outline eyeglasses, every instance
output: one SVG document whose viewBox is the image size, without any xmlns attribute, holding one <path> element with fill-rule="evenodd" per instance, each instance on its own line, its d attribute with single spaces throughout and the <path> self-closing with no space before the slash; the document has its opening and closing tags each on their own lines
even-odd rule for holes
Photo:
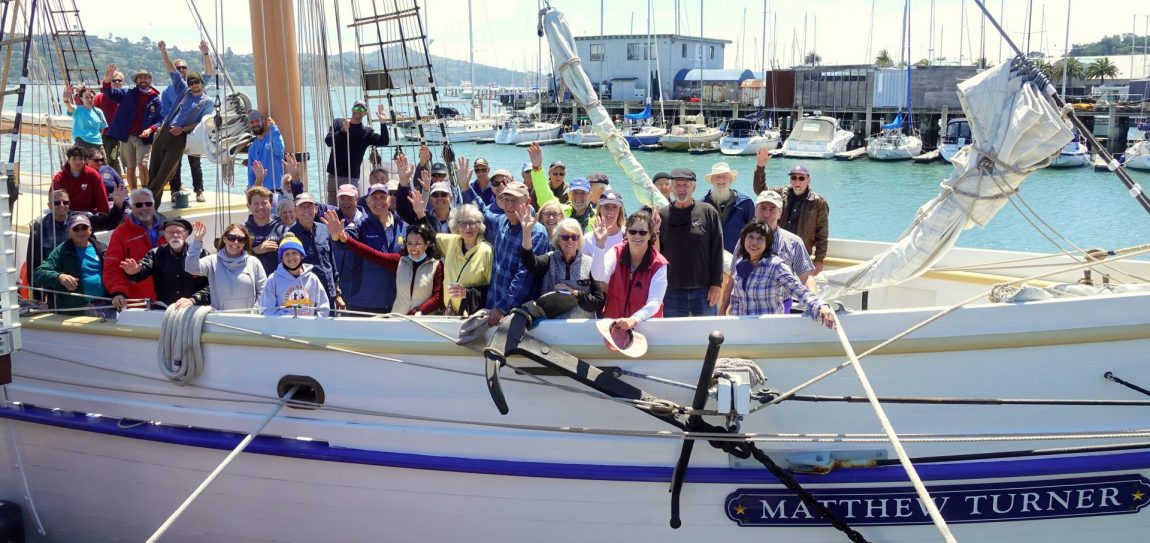
<svg viewBox="0 0 1150 543">
<path fill-rule="evenodd" d="M 629 235 L 636 236 L 645 236 L 649 234 L 649 231 L 647 230 L 628 229 L 627 231 Z"/>
<path fill-rule="evenodd" d="M 501 187 L 506 185 L 507 181 L 501 179 L 497 180 L 494 179 L 490 181 L 492 186 L 495 187 Z"/>
<path fill-rule="evenodd" d="M 142 202 L 136 202 L 133 204 L 135 208 L 139 209 L 142 208 L 146 208 L 144 207 L 150 208 L 154 206 L 154 202 L 150 201 L 146 201 Z"/>
<path fill-rule="evenodd" d="M 436 193 L 431 195 L 434 198 L 449 198 L 451 195 L 448 193 Z"/>
<path fill-rule="evenodd" d="M 431 176 L 434 177 L 440 177 L 444 178 L 448 176 L 447 175 L 446 173 L 432 173 Z"/>
<path fill-rule="evenodd" d="M 425 244 L 425 242 L 416 240 L 407 240 L 405 243 L 406 246 L 412 246 L 416 247 L 421 246 Z"/>
<path fill-rule="evenodd" d="M 177 229 L 166 230 L 164 231 L 165 237 L 171 238 L 172 237 L 182 237 L 187 235 L 187 232 L 182 228 L 175 228 Z"/>
<path fill-rule="evenodd" d="M 552 175 L 561 176 L 565 176 L 567 172 L 563 171 L 553 171 L 549 173 Z"/>
<path fill-rule="evenodd" d="M 72 227 L 71 230 L 75 232 L 80 232 L 87 231 L 91 228 L 87 225 L 83 224 L 79 224 Z"/>
<path fill-rule="evenodd" d="M 365 113 L 367 110 L 367 108 L 363 106 L 354 106 L 352 109 L 353 112 Z"/>
<path fill-rule="evenodd" d="M 97 163 L 107 163 L 106 159 L 102 158 L 92 158 L 88 159 L 90 160 Z"/>
<path fill-rule="evenodd" d="M 489 170 L 489 168 L 476 168 L 473 170 L 477 173 L 487 173 Z"/>
<path fill-rule="evenodd" d="M 113 79 L 112 82 L 115 83 L 123 83 L 124 81 L 124 79 Z"/>
<path fill-rule="evenodd" d="M 579 234 L 559 234 L 559 239 L 563 241 L 578 241 L 580 237 Z"/>
<path fill-rule="evenodd" d="M 793 180 L 806 180 L 808 176 L 802 175 L 790 175 L 790 179 Z"/>
<path fill-rule="evenodd" d="M 55 200 L 52 202 L 54 206 L 70 206 L 70 201 L 66 200 Z"/>
<path fill-rule="evenodd" d="M 224 235 L 224 239 L 230 242 L 245 242 L 247 239 L 247 237 L 243 235 L 227 234 Z"/>
<path fill-rule="evenodd" d="M 545 218 L 557 218 L 562 216 L 562 212 L 550 211 L 546 211 L 548 212 L 544 212 L 540 213 L 541 216 Z"/>
<path fill-rule="evenodd" d="M 188 66 L 176 66 L 176 69 L 180 71 L 188 70 Z"/>
<path fill-rule="evenodd" d="M 479 226 L 479 222 L 475 221 L 459 221 L 456 223 L 459 228 L 474 228 Z"/>
<path fill-rule="evenodd" d="M 192 79 L 188 81 L 188 85 L 198 85 L 196 84 L 202 85 L 204 82 L 202 80 L 196 79 Z"/>
</svg>

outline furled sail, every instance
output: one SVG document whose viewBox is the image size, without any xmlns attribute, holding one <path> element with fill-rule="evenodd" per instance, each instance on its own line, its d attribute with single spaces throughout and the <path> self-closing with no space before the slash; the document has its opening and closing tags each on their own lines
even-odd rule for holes
<svg viewBox="0 0 1150 543">
<path fill-rule="evenodd" d="M 923 274 L 955 244 L 962 231 L 976 225 L 985 226 L 999 211 L 1031 172 L 1050 163 L 1072 138 L 1071 126 L 1049 96 L 1055 92 L 1051 84 L 1029 63 L 1016 60 L 985 71 L 960 84 L 958 92 L 962 107 L 969 119 L 973 143 L 958 152 L 952 160 L 953 170 L 949 178 L 942 182 L 939 195 L 919 209 L 913 222 L 892 247 L 865 263 L 823 273 L 826 285 L 820 292 L 821 297 L 828 300 L 871 289 L 898 284 Z"/>
<path fill-rule="evenodd" d="M 633 190 L 640 203 L 657 208 L 668 204 L 666 199 L 653 184 L 641 165 L 632 154 L 626 140 L 614 125 L 610 116 L 602 106 L 585 72 L 582 68 L 570 30 L 564 15 L 553 8 L 547 7 L 540 11 L 542 29 L 545 33 L 554 63 L 557 67 L 563 83 L 588 114 L 595 134 L 602 138 L 605 147 L 614 159 L 617 165 L 631 181 Z"/>
</svg>

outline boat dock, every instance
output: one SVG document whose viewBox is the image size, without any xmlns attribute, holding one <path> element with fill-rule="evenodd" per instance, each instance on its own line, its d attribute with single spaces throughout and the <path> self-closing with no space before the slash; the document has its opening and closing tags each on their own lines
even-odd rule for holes
<svg viewBox="0 0 1150 543">
<path fill-rule="evenodd" d="M 834 158 L 837 160 L 850 161 L 860 158 L 865 157 L 867 153 L 865 147 L 860 147 L 855 149 L 835 154 Z"/>
<path fill-rule="evenodd" d="M 522 142 L 514 144 L 518 147 L 529 147 L 534 144 L 541 146 L 546 146 L 551 145 L 562 144 L 566 142 L 561 138 L 552 139 L 542 140 L 531 142 Z"/>
<path fill-rule="evenodd" d="M 941 160 L 941 156 L 939 150 L 935 148 L 935 150 L 924 153 L 912 158 L 913 163 L 925 164 Z"/>
</svg>

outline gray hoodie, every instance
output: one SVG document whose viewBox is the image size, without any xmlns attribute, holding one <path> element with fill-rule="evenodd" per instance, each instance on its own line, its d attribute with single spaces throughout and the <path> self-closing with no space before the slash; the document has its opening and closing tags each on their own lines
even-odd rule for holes
<svg viewBox="0 0 1150 543">
<path fill-rule="evenodd" d="M 262 308 L 265 315 L 293 315 L 306 316 L 317 315 L 323 317 L 327 316 L 330 302 L 323 284 L 316 274 L 312 272 L 313 266 L 309 264 L 301 264 L 302 268 L 300 275 L 296 276 L 287 270 L 281 262 L 264 286 L 257 308 Z"/>
<path fill-rule="evenodd" d="M 228 257 L 223 251 L 197 259 L 202 247 L 202 240 L 192 238 L 185 262 L 185 271 L 192 274 L 208 277 L 211 294 L 212 307 L 217 310 L 233 310 L 253 308 L 265 287 L 267 277 L 262 265 L 256 257 L 245 253 L 236 258 Z"/>
</svg>

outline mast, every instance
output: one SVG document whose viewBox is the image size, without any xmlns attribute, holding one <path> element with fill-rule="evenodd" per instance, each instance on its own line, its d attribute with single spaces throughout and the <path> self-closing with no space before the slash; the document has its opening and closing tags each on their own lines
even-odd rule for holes
<svg viewBox="0 0 1150 543">
<path fill-rule="evenodd" d="M 906 47 L 905 53 L 906 57 L 906 89 L 907 115 L 902 127 L 905 134 L 912 134 L 912 103 L 911 80 L 912 67 L 911 46 L 910 0 L 907 0 L 904 16 Z"/>
<path fill-rule="evenodd" d="M 253 69 L 256 79 L 257 103 L 265 115 L 274 117 L 282 135 L 287 153 L 299 153 L 306 150 L 304 135 L 304 117 L 302 111 L 302 87 L 299 67 L 294 7 L 293 2 L 269 3 L 258 0 L 249 0 L 253 49 Z M 303 172 L 308 171 L 305 165 Z"/>
<path fill-rule="evenodd" d="M 1061 94 L 1065 97 L 1068 77 L 1068 72 L 1069 50 L 1069 39 L 1070 17 L 1071 0 L 1067 0 L 1066 25 L 1064 44 L 1064 62 L 1067 62 L 1062 71 Z"/>
<path fill-rule="evenodd" d="M 476 87 L 474 57 L 473 30 L 472 5 L 472 0 L 468 0 L 468 25 L 469 47 L 469 77 L 473 92 Z"/>
</svg>

